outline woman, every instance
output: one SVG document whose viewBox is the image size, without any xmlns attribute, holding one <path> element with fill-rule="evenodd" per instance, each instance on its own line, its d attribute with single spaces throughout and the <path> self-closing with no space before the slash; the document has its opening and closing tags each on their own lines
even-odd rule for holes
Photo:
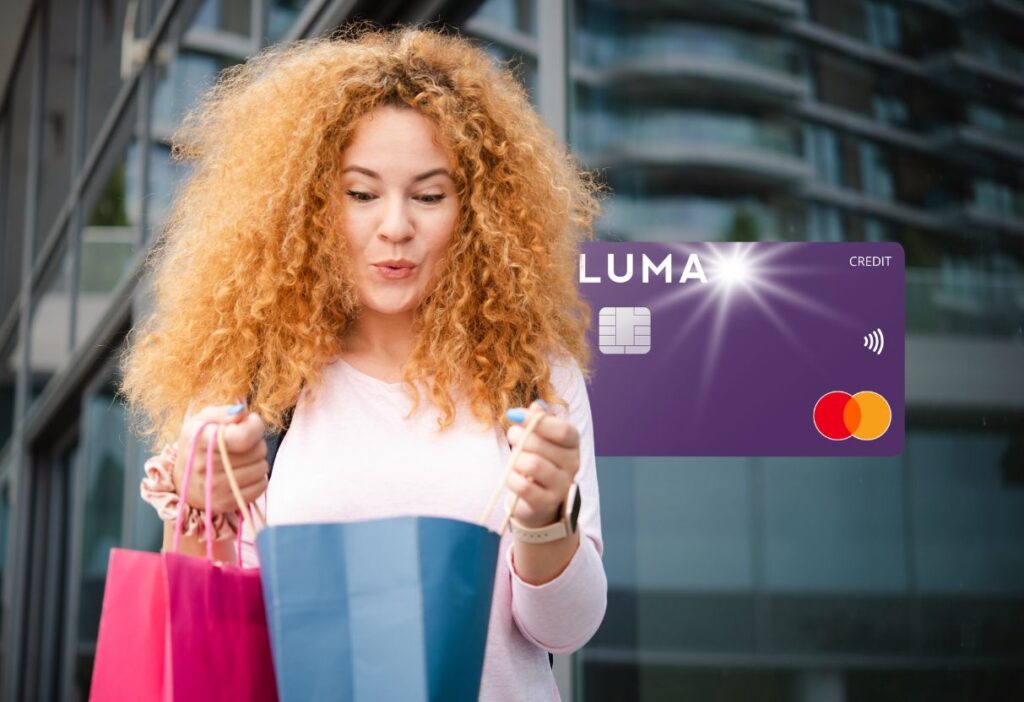
<svg viewBox="0 0 1024 702">
<path fill-rule="evenodd" d="M 262 506 L 270 524 L 335 521 L 419 514 L 477 522 L 524 431 L 520 423 L 536 412 L 546 413 L 524 446 L 506 484 L 513 528 L 502 537 L 479 697 L 484 700 L 558 699 L 546 652 L 567 653 L 580 648 L 600 626 L 606 602 L 593 431 L 585 383 L 589 310 L 576 291 L 576 255 L 598 212 L 598 188 L 542 123 L 515 79 L 464 38 L 407 28 L 384 32 L 362 27 L 348 36 L 311 40 L 266 52 L 227 72 L 175 134 L 175 153 L 195 161 L 194 173 L 177 198 L 153 257 L 155 309 L 133 333 L 124 360 L 124 394 L 164 451 L 147 461 L 142 493 L 169 523 L 175 513 L 188 440 L 208 417 L 229 423 L 224 434 L 245 498 Z M 200 439 L 183 540 L 185 552 L 202 554 L 203 479 L 214 480 L 215 546 L 220 559 L 229 560 L 236 527 L 234 502 L 219 464 L 202 466 L 206 437 Z M 268 484 L 265 431 L 278 431 L 294 408 Z M 574 482 L 582 501 L 577 528 L 560 529 L 574 501 Z M 258 565 L 251 531 L 244 524 L 245 566 Z M 497 530 L 505 515 L 496 509 L 487 525 Z M 174 527 L 165 524 L 165 549 Z"/>
</svg>

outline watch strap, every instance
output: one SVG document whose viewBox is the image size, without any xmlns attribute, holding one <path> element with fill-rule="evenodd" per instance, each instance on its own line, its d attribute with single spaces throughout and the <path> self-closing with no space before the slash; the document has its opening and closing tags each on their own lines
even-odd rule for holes
<svg viewBox="0 0 1024 702">
<path fill-rule="evenodd" d="M 510 521 L 510 529 L 516 539 L 526 543 L 544 543 L 557 540 L 568 536 L 568 529 L 564 519 L 546 526 L 536 528 L 526 527 L 522 525 L 513 518 Z"/>
<path fill-rule="evenodd" d="M 577 522 L 581 504 L 581 496 L 577 484 L 574 482 L 570 489 L 572 503 L 568 510 L 565 509 L 565 501 L 559 505 L 558 513 L 562 515 L 560 520 L 546 526 L 533 528 L 524 526 L 514 519 L 510 519 L 510 529 L 517 540 L 527 543 L 546 543 L 564 538 L 576 532 L 578 526 Z"/>
</svg>

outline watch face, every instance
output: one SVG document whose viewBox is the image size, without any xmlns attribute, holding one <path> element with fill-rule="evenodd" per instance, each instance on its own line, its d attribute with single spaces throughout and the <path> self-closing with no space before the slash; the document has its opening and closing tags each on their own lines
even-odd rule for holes
<svg viewBox="0 0 1024 702">
<path fill-rule="evenodd" d="M 577 485 L 573 485 L 574 498 L 569 517 L 569 524 L 571 532 L 575 533 L 577 529 L 579 515 L 581 507 L 581 496 Z"/>
</svg>

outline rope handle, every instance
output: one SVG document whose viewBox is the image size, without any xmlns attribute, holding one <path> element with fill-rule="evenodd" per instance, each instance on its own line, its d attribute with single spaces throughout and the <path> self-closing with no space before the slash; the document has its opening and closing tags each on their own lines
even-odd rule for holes
<svg viewBox="0 0 1024 702">
<path fill-rule="evenodd" d="M 224 431 L 218 430 L 216 437 L 222 463 L 232 491 L 238 505 L 239 525 L 236 537 L 236 565 L 242 568 L 242 548 L 244 523 L 247 514 L 249 521 L 252 525 L 254 537 L 256 533 L 256 523 L 251 512 L 254 508 L 266 528 L 267 520 L 255 502 L 247 504 L 242 496 L 226 446 L 224 436 Z"/>
<path fill-rule="evenodd" d="M 533 433 L 536 427 L 546 414 L 542 412 L 533 416 L 526 425 L 524 433 L 520 441 L 514 448 L 500 482 L 491 497 L 480 521 L 481 525 L 485 525 L 488 518 L 493 510 L 498 498 L 506 484 L 508 477 L 511 473 L 514 465 L 520 454 L 527 438 Z M 498 531 L 499 536 L 503 535 L 511 519 L 520 496 L 517 494 L 507 512 Z"/>
</svg>

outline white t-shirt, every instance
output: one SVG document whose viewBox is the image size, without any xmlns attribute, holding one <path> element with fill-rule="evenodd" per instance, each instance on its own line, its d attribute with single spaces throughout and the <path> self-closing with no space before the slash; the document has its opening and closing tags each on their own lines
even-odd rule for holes
<svg viewBox="0 0 1024 702">
<path fill-rule="evenodd" d="M 501 427 L 482 425 L 460 399 L 454 425 L 438 435 L 436 419 L 440 413 L 424 392 L 416 416 L 403 420 L 412 403 L 399 383 L 389 383 L 367 375 L 339 358 L 325 369 L 321 391 L 315 402 L 300 402 L 278 453 L 267 492 L 258 501 L 270 525 L 345 521 L 409 515 L 438 516 L 478 523 L 507 466 L 512 451 Z M 581 435 L 580 469 L 576 477 L 583 503 L 579 519 L 580 546 L 564 571 L 551 581 L 537 587 L 522 580 L 513 567 L 512 537 L 508 532 L 501 538 L 479 699 L 485 702 L 560 699 L 546 652 L 565 654 L 579 649 L 591 638 L 605 616 L 607 584 L 601 556 L 603 550 L 591 411 L 583 375 L 574 361 L 553 367 L 551 380 L 558 394 L 569 404 L 569 418 Z M 243 564 L 250 568 L 259 564 L 248 521 L 243 530 Z M 495 531 L 500 527 L 510 492 L 505 488 L 486 525 Z M 552 405 L 551 412 L 564 416 L 561 406 Z"/>
</svg>

